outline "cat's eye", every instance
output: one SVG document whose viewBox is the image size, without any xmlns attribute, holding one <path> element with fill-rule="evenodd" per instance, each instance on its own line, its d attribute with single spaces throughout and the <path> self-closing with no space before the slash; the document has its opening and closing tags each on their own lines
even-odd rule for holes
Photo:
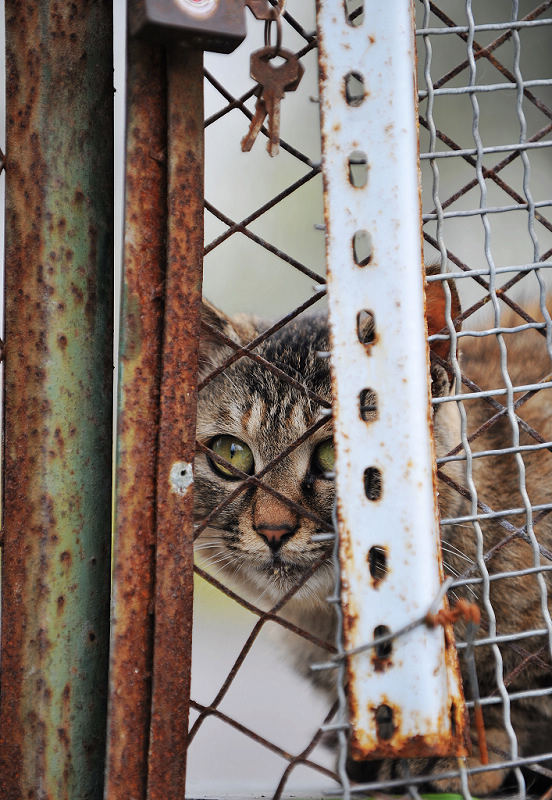
<svg viewBox="0 0 552 800">
<path fill-rule="evenodd" d="M 252 452 L 248 445 L 234 436 L 228 435 L 220 435 L 210 441 L 209 446 L 214 453 L 222 458 L 234 467 L 247 474 L 252 474 L 254 467 L 254 460 Z M 228 480 L 240 480 L 241 477 L 232 472 L 229 468 L 213 459 L 209 459 L 209 463 L 214 471 L 223 477 Z"/>
<path fill-rule="evenodd" d="M 314 451 L 313 458 L 313 465 L 315 473 L 333 473 L 335 461 L 334 450 L 334 444 L 331 438 L 320 443 Z"/>
</svg>

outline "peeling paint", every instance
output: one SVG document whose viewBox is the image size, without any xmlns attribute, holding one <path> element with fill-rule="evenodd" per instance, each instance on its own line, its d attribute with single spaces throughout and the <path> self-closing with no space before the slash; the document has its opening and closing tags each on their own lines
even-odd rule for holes
<svg viewBox="0 0 552 800">
<path fill-rule="evenodd" d="M 169 478 L 172 491 L 181 495 L 185 495 L 193 484 L 193 466 L 191 463 L 181 462 L 175 462 L 171 468 Z"/>
</svg>

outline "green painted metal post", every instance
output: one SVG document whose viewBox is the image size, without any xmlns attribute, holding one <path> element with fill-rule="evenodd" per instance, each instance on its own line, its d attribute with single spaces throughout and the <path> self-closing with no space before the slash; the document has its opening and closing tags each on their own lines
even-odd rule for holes
<svg viewBox="0 0 552 800">
<path fill-rule="evenodd" d="M 2 576 L 2 673 L 0 703 L 0 795 L 2 799 L 89 800 L 102 797 L 105 734 L 109 604 L 111 489 L 113 173 L 112 100 L 112 8 L 109 2 L 49 3 L 6 0 L 7 77 L 7 160 L 4 513 Z"/>
</svg>

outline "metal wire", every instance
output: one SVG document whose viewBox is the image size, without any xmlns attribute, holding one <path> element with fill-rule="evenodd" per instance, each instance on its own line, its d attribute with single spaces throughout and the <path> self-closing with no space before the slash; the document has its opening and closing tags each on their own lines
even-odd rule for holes
<svg viewBox="0 0 552 800">
<path fill-rule="evenodd" d="M 545 272 L 551 267 L 552 246 L 540 247 L 537 233 L 550 236 L 552 223 L 546 215 L 552 200 L 531 196 L 530 158 L 545 154 L 551 145 L 552 112 L 536 93 L 552 84 L 549 78 L 524 79 L 520 66 L 520 31 L 529 32 L 552 25 L 552 20 L 541 16 L 552 4 L 545 1 L 520 20 L 516 1 L 512 5 L 512 20 L 476 24 L 469 0 L 465 4 L 466 24 L 457 24 L 432 2 L 423 0 L 424 19 L 417 34 L 426 54 L 424 73 L 426 87 L 419 92 L 422 127 L 428 131 L 429 144 L 420 157 L 432 175 L 432 206 L 424 214 L 425 238 L 440 254 L 441 272 L 428 280 L 441 281 L 446 300 L 446 328 L 430 337 L 430 343 L 449 340 L 455 387 L 451 396 L 433 398 L 434 408 L 451 402 L 457 405 L 461 422 L 460 443 L 438 461 L 440 478 L 453 490 L 469 500 L 470 513 L 442 519 L 445 537 L 447 526 L 471 525 L 477 548 L 476 562 L 445 585 L 452 590 L 479 585 L 489 624 L 472 646 L 492 649 L 497 695 L 480 697 L 481 706 L 501 705 L 511 747 L 505 763 L 468 769 L 462 762 L 455 771 L 439 774 L 439 778 L 459 777 L 465 799 L 470 797 L 467 776 L 510 766 L 515 770 L 520 798 L 526 796 L 521 766 L 539 765 L 552 754 L 519 758 L 515 732 L 510 719 L 510 704 L 551 695 L 552 687 L 509 690 L 510 683 L 530 664 L 546 665 L 545 640 L 550 648 L 552 631 L 544 575 L 551 571 L 552 554 L 537 540 L 533 525 L 552 511 L 552 503 L 531 503 L 525 483 L 523 455 L 551 450 L 552 443 L 523 418 L 523 405 L 539 392 L 552 388 L 551 375 L 516 383 L 509 376 L 506 343 L 529 330 L 544 338 L 552 357 L 552 323 L 546 304 Z M 259 235 L 248 227 L 321 173 L 320 165 L 286 141 L 280 146 L 307 168 L 305 174 L 239 222 L 208 200 L 206 209 L 226 228 L 205 246 L 206 255 L 238 232 L 296 271 L 313 280 L 315 294 L 242 348 L 225 339 L 233 354 L 200 384 L 200 388 L 240 358 L 253 359 L 291 383 L 295 381 L 257 356 L 256 347 L 325 295 L 324 280 L 314 269 Z M 411 774 L 407 763 L 401 764 L 402 778 L 354 785 L 347 775 L 347 743 L 346 656 L 342 642 L 338 542 L 334 532 L 327 530 L 312 537 L 314 542 L 334 542 L 335 594 L 328 600 L 336 607 L 338 633 L 335 647 L 325 644 L 325 649 L 336 654 L 324 665 L 338 674 L 338 708 L 330 711 L 311 742 L 295 756 L 278 749 L 286 764 L 273 797 L 280 797 L 291 772 L 299 762 L 318 770 L 308 753 L 324 732 L 335 733 L 339 744 L 336 777 L 340 787 L 334 792 L 348 799 L 357 792 L 406 788 L 413 798 L 428 776 Z M 539 584 L 544 626 L 500 634 L 495 623 L 490 588 L 494 583 L 532 575 Z M 198 567 L 198 574 L 259 617 L 220 690 L 209 705 L 194 704 L 199 713 L 192 737 L 210 714 L 274 751 L 279 747 L 224 714 L 219 706 L 267 620 L 293 630 L 275 605 L 268 613 L 258 609 Z M 479 496 L 472 467 L 477 458 L 513 457 L 518 470 L 521 504 L 511 508 L 494 508 Z M 511 265 L 495 262 L 491 248 L 489 219 L 527 214 L 527 232 L 533 248 L 530 263 Z M 479 386 L 462 372 L 455 350 L 459 343 L 493 336 L 499 348 L 502 386 Z M 507 137 L 508 144 L 483 145 L 479 124 L 478 98 L 502 91 L 505 103 L 514 101 L 519 127 L 519 142 L 514 133 Z M 472 108 L 472 146 L 459 146 L 456 134 L 437 129 L 434 106 L 444 97 L 469 98 Z M 486 264 L 471 263 L 447 245 L 447 227 L 452 219 L 468 225 L 470 219 L 481 219 Z M 439 78 L 433 75 L 432 37 L 453 36 L 466 43 L 465 58 Z M 513 541 L 522 539 L 533 547 L 533 566 L 492 573 L 493 558 Z M 235 98 L 211 72 L 205 77 L 227 104 L 205 121 L 210 127 L 235 109 L 247 120 L 253 117 L 247 105 L 254 89 Z M 484 295 L 453 320 L 449 279 L 465 284 L 474 281 Z M 537 280 L 541 320 L 533 307 L 526 309 L 508 293 L 523 280 Z M 511 440 L 507 445 L 471 450 L 472 442 L 506 419 Z M 468 431 L 467 400 L 489 404 L 489 418 L 476 431 Z M 493 324 L 460 331 L 454 327 L 488 303 L 493 312 Z M 302 39 L 300 58 L 316 47 L 315 35 L 304 30 L 287 11 L 283 17 Z M 443 171 L 460 160 L 472 173 L 462 186 L 452 187 Z M 258 475 L 244 477 L 231 494 L 230 499 L 252 486 L 262 486 L 263 475 L 281 461 L 282 453 Z M 491 548 L 486 548 L 481 525 L 489 519 L 504 529 L 504 538 Z M 545 117 L 548 123 L 529 137 L 522 103 Z M 482 59 L 501 74 L 502 82 L 477 83 L 477 63 Z M 501 175 L 518 159 L 523 173 L 519 190 Z M 512 68 L 505 67 L 495 55 L 503 44 L 511 40 L 514 54 Z M 452 461 L 466 466 L 462 485 L 441 470 Z M 521 660 L 506 674 L 500 649 L 513 648 Z M 518 325 L 500 322 L 500 303 L 508 307 L 524 321 Z M 227 499 L 197 526 L 196 536 L 213 522 L 231 500 Z M 509 197 L 509 203 L 487 202 L 487 182 Z M 457 202 L 474 188 L 480 192 L 480 202 L 460 210 Z M 495 31 L 501 35 L 484 47 L 475 40 L 476 34 Z M 470 79 L 457 88 L 447 84 L 467 68 Z M 497 276 L 508 273 L 513 276 L 502 287 L 497 286 Z M 528 434 L 536 444 L 520 443 L 520 430 Z M 524 642 L 538 640 L 534 653 L 523 649 Z M 494 153 L 504 155 L 503 160 L 485 167 Z M 521 516 L 525 525 L 516 527 L 509 519 Z M 441 28 L 430 24 L 431 14 L 443 23 Z M 390 637 L 383 637 L 365 645 L 370 647 Z M 458 271 L 447 273 L 449 261 Z M 309 632 L 294 631 L 309 640 Z M 460 652 L 469 644 L 459 641 Z M 424 624 L 422 616 L 412 624 Z M 495 398 L 505 397 L 504 406 Z"/>
<path fill-rule="evenodd" d="M 470 85 L 461 87 L 451 87 L 444 89 L 433 89 L 433 96 L 452 95 L 459 95 L 466 94 L 472 96 L 478 93 L 493 92 L 504 90 L 517 90 L 518 86 L 514 83 L 481 84 L 477 85 L 475 83 Z M 525 89 L 529 87 L 546 86 L 552 85 L 552 79 L 536 79 L 534 80 L 524 81 L 521 88 Z M 421 91 L 417 94 L 420 100 L 425 99 L 428 95 L 428 91 Z M 473 47 L 473 41 L 471 46 Z"/>
<path fill-rule="evenodd" d="M 552 24 L 552 20 L 548 19 L 541 19 L 539 20 L 523 20 L 515 22 L 493 23 L 474 25 L 473 28 L 474 33 L 479 33 L 485 31 L 497 31 L 502 30 L 510 32 L 517 31 L 524 28 L 535 27 L 541 27 Z M 447 28 L 420 28 L 416 30 L 416 36 L 422 36 L 456 34 L 469 33 L 469 26 L 452 26 Z"/>
<path fill-rule="evenodd" d="M 506 145 L 495 145 L 491 147 L 482 148 L 482 154 L 486 155 L 501 152 L 509 152 L 520 153 L 531 150 L 546 148 L 551 146 L 552 142 L 528 142 Z M 425 160 L 437 158 L 446 158 L 472 156 L 477 154 L 477 149 L 471 148 L 461 149 L 459 148 L 452 151 L 436 151 L 433 153 L 428 152 L 420 154 L 420 159 Z"/>
<path fill-rule="evenodd" d="M 439 780 L 459 777 L 464 769 L 466 775 L 475 775 L 487 771 L 492 771 L 529 765 L 546 761 L 552 758 L 552 751 L 538 756 L 511 759 L 481 767 L 475 767 L 469 768 L 461 766 L 458 770 L 448 770 L 439 774 Z M 368 782 L 356 785 L 351 789 L 355 794 L 376 791 L 394 790 L 408 785 L 420 786 L 427 783 L 427 775 L 421 776 L 411 776 L 407 779 L 396 779 Z M 463 786 L 463 796 L 468 800 L 471 796 L 467 788 Z M 328 791 L 328 796 L 337 796 L 341 794 L 339 790 Z"/>
</svg>

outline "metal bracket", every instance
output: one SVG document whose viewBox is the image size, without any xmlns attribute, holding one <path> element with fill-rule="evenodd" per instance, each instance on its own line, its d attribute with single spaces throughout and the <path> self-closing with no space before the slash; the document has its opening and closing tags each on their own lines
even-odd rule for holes
<svg viewBox="0 0 552 800">
<path fill-rule="evenodd" d="M 337 486 L 345 650 L 360 650 L 348 659 L 348 693 L 352 729 L 351 750 L 353 758 L 465 754 L 463 700 L 452 631 L 408 624 L 423 617 L 439 594 L 442 581 L 428 372 L 421 246 L 414 35 L 411 4 L 396 0 L 373 0 L 369 14 L 350 22 L 343 3 L 341 11 L 330 0 L 319 0 L 318 18 L 325 210 L 337 470 Z M 390 640 L 384 637 L 406 627 L 401 637 Z M 362 646 L 383 639 L 367 650 Z"/>
</svg>

